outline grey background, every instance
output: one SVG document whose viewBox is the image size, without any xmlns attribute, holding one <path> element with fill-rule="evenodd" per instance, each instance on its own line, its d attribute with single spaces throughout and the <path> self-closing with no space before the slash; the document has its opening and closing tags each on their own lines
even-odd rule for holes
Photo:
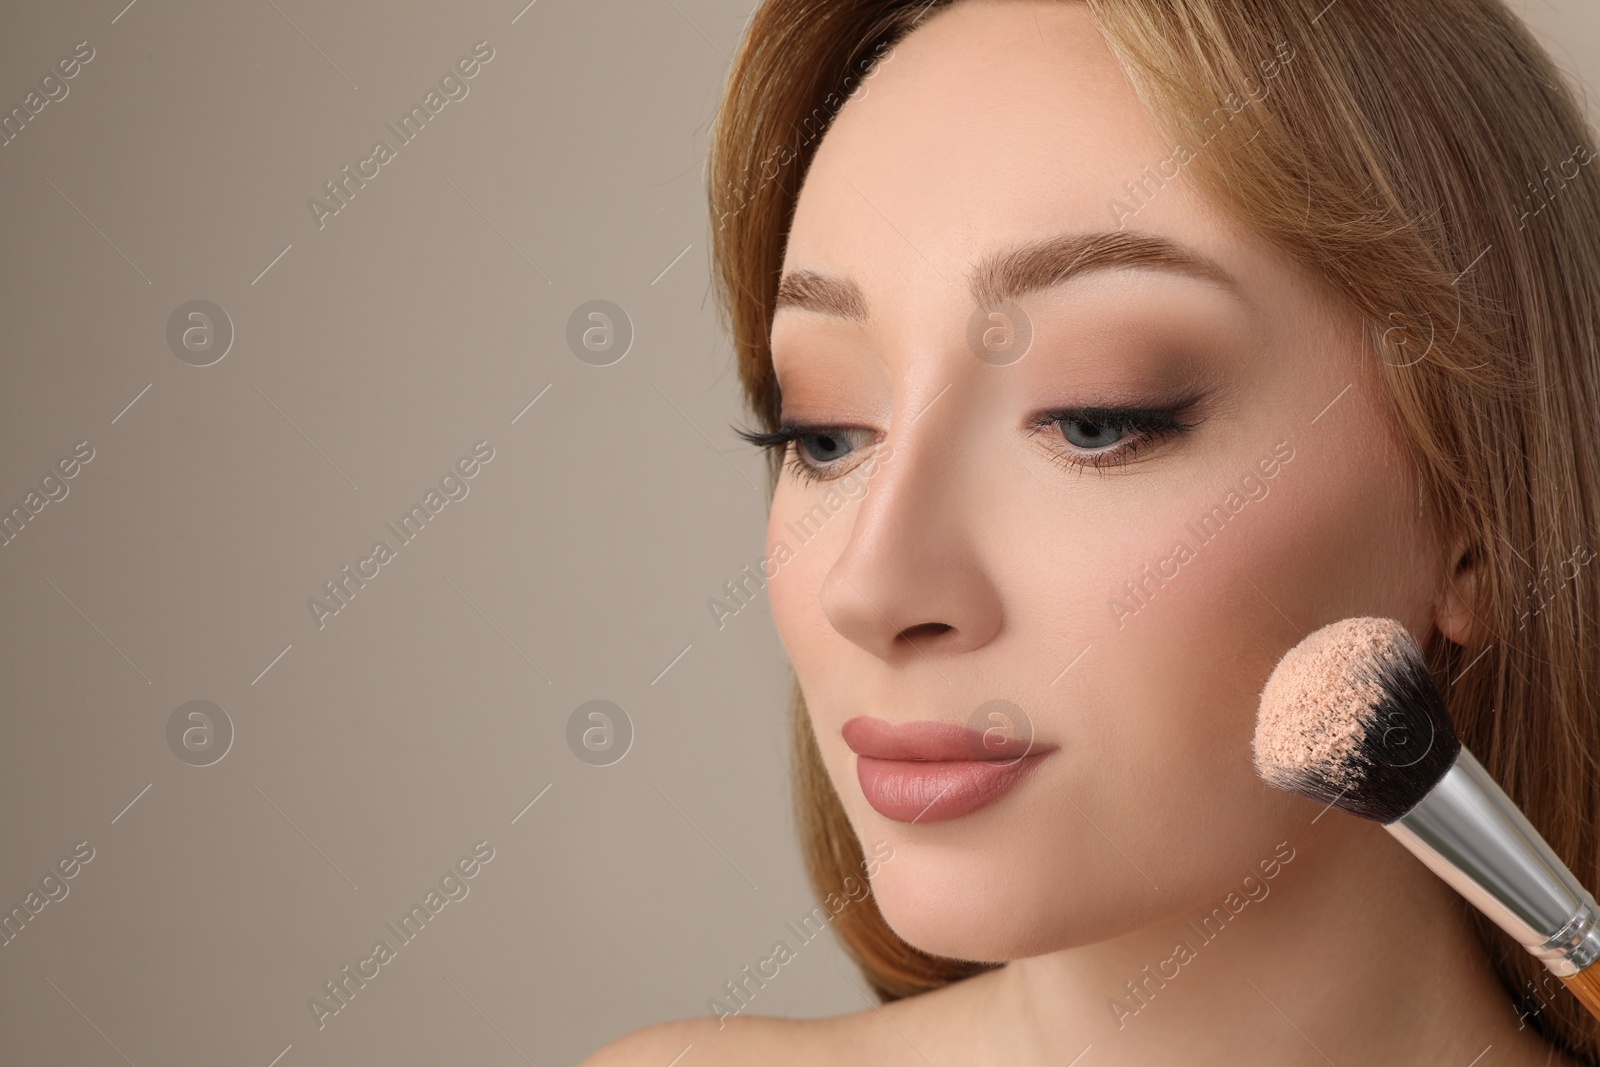
<svg viewBox="0 0 1600 1067">
<path fill-rule="evenodd" d="M 789 673 L 764 598 L 717 628 L 705 602 L 762 555 L 765 495 L 760 458 L 727 430 L 746 417 L 709 293 L 703 162 L 707 130 L 749 0 L 319 5 L 289 0 L 112 3 L 10 4 L 0 14 L 0 111 L 9 112 L 81 40 L 95 56 L 0 154 L 0 510 L 12 509 L 81 440 L 95 455 L 0 553 L 0 909 L 10 911 L 82 840 L 95 855 L 0 953 L 0 1047 L 8 1064 L 160 1064 L 574 1063 L 621 1032 L 696 1013 L 812 906 L 790 824 L 785 723 Z M 495 57 L 320 230 L 305 203 L 376 140 L 481 39 Z M 306 1001 L 356 961 L 480 839 L 496 851 L 466 887 L 319 1031 Z M 822 1015 L 866 1006 L 831 935 L 804 948 L 751 1006 L 762 1014 Z M 1525 13 L 1573 76 L 1600 85 L 1600 14 L 1588 0 L 1528 3 Z M 636 335 L 620 362 L 592 367 L 567 349 L 568 315 L 594 298 L 623 307 Z M 224 308 L 236 337 L 219 363 L 192 367 L 167 347 L 168 316 L 196 298 Z M 567 748 L 568 716 L 595 698 L 621 706 L 636 735 L 625 759 L 593 767 Z M 222 759 L 196 767 L 168 747 L 168 719 L 191 699 L 224 708 L 235 735 Z M 496 453 L 409 545 L 386 531 L 482 438 Z M 397 555 L 320 631 L 306 603 L 382 537 Z"/>
</svg>

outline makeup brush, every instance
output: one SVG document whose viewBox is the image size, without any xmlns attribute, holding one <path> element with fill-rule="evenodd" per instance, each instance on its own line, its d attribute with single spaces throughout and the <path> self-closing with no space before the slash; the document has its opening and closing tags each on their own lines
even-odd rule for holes
<svg viewBox="0 0 1600 1067">
<path fill-rule="evenodd" d="M 1256 771 L 1268 784 L 1379 823 L 1444 880 L 1542 962 L 1598 1018 L 1600 1013 L 1600 916 L 1596 902 L 1459 739 L 1418 645 L 1403 625 L 1393 619 L 1364 617 L 1343 619 L 1315 631 L 1284 655 L 1262 689 L 1253 744 Z"/>
</svg>

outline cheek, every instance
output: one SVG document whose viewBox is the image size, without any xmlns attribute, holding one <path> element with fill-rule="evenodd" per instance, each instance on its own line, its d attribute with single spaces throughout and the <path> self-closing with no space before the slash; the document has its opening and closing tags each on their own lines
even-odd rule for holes
<svg viewBox="0 0 1600 1067">
<path fill-rule="evenodd" d="M 1414 627 L 1426 626 L 1431 614 L 1430 575 L 1415 498 L 1399 474 L 1398 458 L 1348 432 L 1291 434 L 1294 456 L 1269 482 L 1265 498 L 1246 502 L 1220 526 L 1200 531 L 1198 519 L 1239 485 L 1239 476 L 1180 498 L 1178 514 L 1166 516 L 1169 530 L 1192 547 L 1192 558 L 1159 584 L 1145 582 L 1144 601 L 1105 642 L 1106 664 L 1130 704 L 1160 710 L 1143 728 L 1151 760 L 1182 776 L 1247 793 L 1257 791 L 1249 753 L 1260 689 L 1281 656 L 1313 629 L 1349 615 L 1390 615 Z M 1172 555 L 1171 545 L 1154 538 L 1143 561 Z M 1257 454 L 1240 454 L 1235 465 L 1240 476 L 1254 464 Z"/>
<path fill-rule="evenodd" d="M 774 623 L 804 699 L 826 771 L 841 798 L 853 829 L 857 827 L 861 808 L 866 806 L 855 781 L 855 757 L 844 744 L 839 729 L 853 705 L 852 696 L 862 691 L 872 671 L 864 653 L 836 632 L 822 607 L 820 592 L 831 567 L 843 552 L 849 539 L 855 505 L 848 506 L 820 527 L 803 524 L 817 497 L 785 481 L 776 490 L 770 510 L 766 549 L 770 576 L 767 586 Z"/>
<path fill-rule="evenodd" d="M 770 510 L 765 552 L 771 608 L 779 637 L 801 682 L 811 681 L 811 663 L 820 660 L 831 636 L 837 639 L 821 607 L 819 592 L 833 561 L 840 555 L 848 539 L 853 504 L 819 523 L 813 510 L 816 495 L 795 489 L 786 478 L 776 490 Z"/>
<path fill-rule="evenodd" d="M 1128 611 L 1117 623 L 1108 608 L 1066 651 L 1091 649 L 1060 683 L 1085 758 L 1065 765 L 1077 788 L 1106 796 L 1108 809 L 1120 809 L 1118 842 L 1132 855 L 1148 857 L 1162 886 L 1201 885 L 1219 869 L 1247 868 L 1265 841 L 1303 825 L 1302 802 L 1264 786 L 1253 772 L 1251 746 L 1260 689 L 1280 657 L 1309 631 L 1349 615 L 1387 615 L 1427 633 L 1433 576 L 1414 495 L 1399 474 L 1399 458 L 1345 424 L 1337 432 L 1290 434 L 1295 456 L 1269 482 L 1266 497 L 1245 502 L 1222 523 L 1201 532 L 1199 520 L 1238 486 L 1273 441 L 1242 449 L 1215 464 L 1220 478 L 1157 498 L 1142 497 L 1143 517 L 1096 551 L 1105 569 L 1080 589 L 1101 605 L 1118 598 Z M 1168 566 L 1158 582 L 1149 578 L 1180 540 L 1192 549 L 1188 561 Z M 1113 781 L 1094 764 L 1127 768 Z M 1134 601 L 1123 582 L 1133 583 L 1141 600 Z M 1204 850 L 1173 847 L 1203 841 Z"/>
</svg>

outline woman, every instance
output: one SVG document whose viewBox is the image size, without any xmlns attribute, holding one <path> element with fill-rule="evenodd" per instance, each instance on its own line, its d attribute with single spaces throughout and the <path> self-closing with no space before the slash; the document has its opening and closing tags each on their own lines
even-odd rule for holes
<svg viewBox="0 0 1600 1067">
<path fill-rule="evenodd" d="M 1250 764 L 1257 694 L 1278 658 L 1312 629 L 1353 614 L 1399 618 L 1427 649 L 1460 734 L 1582 880 L 1597 885 L 1600 587 L 1588 562 L 1600 517 L 1600 386 L 1593 309 L 1600 305 L 1599 208 L 1589 130 L 1551 63 L 1498 0 L 958 0 L 770 0 L 753 17 L 712 142 L 711 197 L 719 287 L 747 393 L 775 462 L 766 574 L 778 631 L 795 668 L 796 795 L 807 861 L 827 921 L 862 968 L 863 1011 L 814 1021 L 758 1017 L 750 978 L 696 1018 L 641 1030 L 595 1054 L 590 1063 L 1600 1064 L 1600 1029 L 1542 968 L 1376 826 L 1265 787 Z"/>
</svg>

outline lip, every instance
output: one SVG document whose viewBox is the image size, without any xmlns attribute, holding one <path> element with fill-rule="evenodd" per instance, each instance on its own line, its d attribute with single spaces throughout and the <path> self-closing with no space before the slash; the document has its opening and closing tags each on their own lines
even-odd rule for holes
<svg viewBox="0 0 1600 1067">
<path fill-rule="evenodd" d="M 840 730 L 847 745 L 857 754 L 858 781 L 867 801 L 878 813 L 896 821 L 926 823 L 956 818 L 996 802 L 1022 782 L 1055 748 L 1032 739 L 986 737 L 983 732 L 943 723 L 917 722 L 897 725 L 863 715 L 847 721 Z"/>
</svg>

